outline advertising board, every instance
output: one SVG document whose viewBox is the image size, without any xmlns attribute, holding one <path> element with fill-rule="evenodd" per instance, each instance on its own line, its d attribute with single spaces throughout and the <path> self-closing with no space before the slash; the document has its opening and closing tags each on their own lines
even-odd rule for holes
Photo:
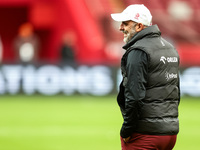
<svg viewBox="0 0 200 150">
<path fill-rule="evenodd" d="M 98 96 L 103 96 L 115 93 L 118 91 L 118 86 L 122 79 L 121 75 L 120 68 L 116 67 L 111 67 L 99 65 L 100 66 L 83 66 L 85 65 L 75 67 L 69 66 L 43 65 L 38 67 L 33 65 L 2 65 L 0 68 L 0 94 L 11 94 L 13 95 L 21 93 L 28 95 L 36 94 L 36 93 L 44 95 L 51 95 L 62 94 L 67 95 L 80 94 L 84 95 L 86 94 Z M 197 96 L 196 97 L 200 96 L 200 67 L 189 67 L 191 68 L 186 68 L 180 71 L 180 81 L 181 95 Z M 168 75 L 165 80 L 168 80 L 172 75 Z"/>
</svg>

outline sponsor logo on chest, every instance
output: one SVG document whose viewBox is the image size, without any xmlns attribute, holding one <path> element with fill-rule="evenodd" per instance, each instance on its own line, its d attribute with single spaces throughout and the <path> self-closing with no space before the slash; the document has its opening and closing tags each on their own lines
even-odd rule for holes
<svg viewBox="0 0 200 150">
<path fill-rule="evenodd" d="M 177 79 L 178 75 L 176 73 L 172 73 L 166 72 L 165 75 L 167 81 L 169 81 L 171 79 Z"/>
<path fill-rule="evenodd" d="M 176 57 L 169 57 L 161 56 L 160 61 L 161 61 L 165 64 L 167 63 L 165 62 L 172 63 L 178 62 L 178 58 Z"/>
</svg>

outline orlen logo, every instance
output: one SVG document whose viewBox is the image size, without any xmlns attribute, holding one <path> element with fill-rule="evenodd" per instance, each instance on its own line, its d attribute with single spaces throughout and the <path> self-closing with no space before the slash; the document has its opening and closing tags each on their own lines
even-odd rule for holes
<svg viewBox="0 0 200 150">
<path fill-rule="evenodd" d="M 167 58 L 163 56 L 161 56 L 160 61 L 162 61 L 165 65 L 166 61 L 170 63 L 171 62 L 178 62 L 178 58 L 176 57 L 167 57 Z"/>
<path fill-rule="evenodd" d="M 161 56 L 160 61 L 162 61 L 165 65 L 166 58 L 163 56 Z"/>
<path fill-rule="evenodd" d="M 179 76 L 177 74 L 166 72 L 165 75 L 167 81 L 171 79 L 175 79 Z"/>
</svg>

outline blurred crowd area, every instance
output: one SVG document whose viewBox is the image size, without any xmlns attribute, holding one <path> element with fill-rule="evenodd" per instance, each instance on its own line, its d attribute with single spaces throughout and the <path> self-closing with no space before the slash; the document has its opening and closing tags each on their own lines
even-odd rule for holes
<svg viewBox="0 0 200 150">
<path fill-rule="evenodd" d="M 114 65 L 119 65 L 121 56 L 124 52 L 121 47 L 124 45 L 123 40 L 123 36 L 118 29 L 119 25 L 120 24 L 111 20 L 110 14 L 120 12 L 130 4 L 143 4 L 149 8 L 153 17 L 153 23 L 158 25 L 164 37 L 176 47 L 181 57 L 181 66 L 186 67 L 196 65 L 200 65 L 200 0 L 169 0 L 165 1 L 157 0 L 0 0 L 0 58 L 1 64 L 31 63 L 32 64 L 50 63 L 57 64 L 84 64 L 93 65 L 97 64 Z"/>
</svg>

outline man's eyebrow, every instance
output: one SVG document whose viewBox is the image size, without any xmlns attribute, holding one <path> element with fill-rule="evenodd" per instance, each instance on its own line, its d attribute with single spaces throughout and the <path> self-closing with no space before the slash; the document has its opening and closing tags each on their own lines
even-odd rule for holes
<svg viewBox="0 0 200 150">
<path fill-rule="evenodd" d="M 122 22 L 124 25 L 128 25 L 128 22 L 127 21 L 123 21 Z"/>
</svg>

